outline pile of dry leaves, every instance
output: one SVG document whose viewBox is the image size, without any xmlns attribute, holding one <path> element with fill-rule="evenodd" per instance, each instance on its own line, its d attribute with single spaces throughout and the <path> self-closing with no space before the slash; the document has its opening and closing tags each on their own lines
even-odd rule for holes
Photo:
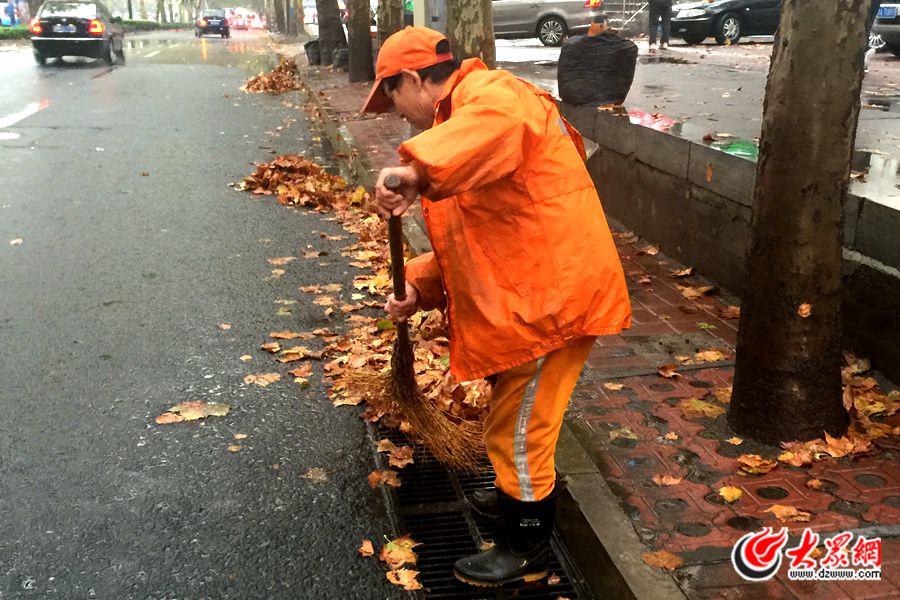
<svg viewBox="0 0 900 600">
<path fill-rule="evenodd" d="M 293 59 L 282 57 L 278 65 L 273 70 L 266 74 L 262 74 L 249 78 L 240 89 L 245 92 L 252 93 L 260 93 L 264 92 L 272 94 L 279 94 L 288 91 L 299 89 L 300 87 L 297 77 L 298 68 L 296 63 Z"/>
</svg>

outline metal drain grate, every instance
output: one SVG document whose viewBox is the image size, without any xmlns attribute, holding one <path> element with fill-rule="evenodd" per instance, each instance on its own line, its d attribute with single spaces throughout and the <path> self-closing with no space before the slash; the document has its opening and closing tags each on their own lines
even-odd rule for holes
<svg viewBox="0 0 900 600">
<path fill-rule="evenodd" d="M 453 574 L 453 564 L 458 558 L 477 552 L 482 543 L 494 540 L 498 533 L 498 524 L 490 519 L 471 514 L 464 501 L 466 495 L 477 489 L 493 489 L 494 475 L 489 463 L 485 463 L 485 470 L 478 475 L 460 474 L 448 471 L 423 446 L 415 445 L 414 463 L 400 470 L 401 487 L 394 489 L 385 489 L 390 511 L 399 533 L 408 533 L 421 545 L 417 547 L 419 579 L 425 589 L 412 597 L 433 600 L 556 600 L 560 598 L 590 600 L 590 595 L 580 576 L 566 558 L 565 549 L 555 537 L 552 543 L 553 551 L 551 562 L 552 586 L 545 580 L 536 583 L 505 586 L 499 589 L 477 588 L 458 581 Z M 409 440 L 399 431 L 369 426 L 374 440 L 387 438 L 398 445 L 410 445 Z M 385 455 L 376 453 L 378 468 L 387 468 Z"/>
</svg>

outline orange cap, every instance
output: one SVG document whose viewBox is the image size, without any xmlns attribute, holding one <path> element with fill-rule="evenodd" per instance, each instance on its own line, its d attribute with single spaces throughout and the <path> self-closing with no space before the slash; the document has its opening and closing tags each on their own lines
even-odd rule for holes
<svg viewBox="0 0 900 600">
<path fill-rule="evenodd" d="M 403 70 L 419 70 L 443 62 L 453 60 L 452 52 L 438 53 L 437 47 L 440 42 L 447 39 L 444 35 L 430 28 L 408 26 L 387 38 L 380 48 L 376 64 L 376 80 L 365 102 L 361 112 L 385 112 L 391 109 L 392 103 L 382 88 L 382 81 L 386 78 L 399 74 Z"/>
</svg>

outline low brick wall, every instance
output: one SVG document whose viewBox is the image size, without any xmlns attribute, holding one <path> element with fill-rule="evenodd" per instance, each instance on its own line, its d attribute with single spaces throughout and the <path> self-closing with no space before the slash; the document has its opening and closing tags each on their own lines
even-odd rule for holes
<svg viewBox="0 0 900 600">
<path fill-rule="evenodd" d="M 587 163 L 608 215 L 655 243 L 668 255 L 688 265 L 738 296 L 745 278 L 745 259 L 757 164 L 681 138 L 631 123 L 627 118 L 589 108 L 561 106 L 563 114 L 585 136 L 601 146 Z M 900 211 L 849 194 L 845 203 L 844 320 L 845 346 L 871 358 L 882 372 L 895 381 L 900 380 Z"/>
</svg>

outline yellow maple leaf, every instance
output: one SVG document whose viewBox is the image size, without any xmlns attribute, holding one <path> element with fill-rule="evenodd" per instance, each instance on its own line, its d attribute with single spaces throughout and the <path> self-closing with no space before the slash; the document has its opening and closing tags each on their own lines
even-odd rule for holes
<svg viewBox="0 0 900 600">
<path fill-rule="evenodd" d="M 657 485 L 662 486 L 671 486 L 679 484 L 684 478 L 669 476 L 671 475 L 655 475 L 652 479 Z"/>
<path fill-rule="evenodd" d="M 642 561 L 649 565 L 671 571 L 678 568 L 683 564 L 683 560 L 677 555 L 665 550 L 642 553 Z"/>
<path fill-rule="evenodd" d="M 797 509 L 796 507 L 776 504 L 764 511 L 774 514 L 781 522 L 808 522 L 811 520 L 812 514 L 809 512 Z"/>
</svg>

